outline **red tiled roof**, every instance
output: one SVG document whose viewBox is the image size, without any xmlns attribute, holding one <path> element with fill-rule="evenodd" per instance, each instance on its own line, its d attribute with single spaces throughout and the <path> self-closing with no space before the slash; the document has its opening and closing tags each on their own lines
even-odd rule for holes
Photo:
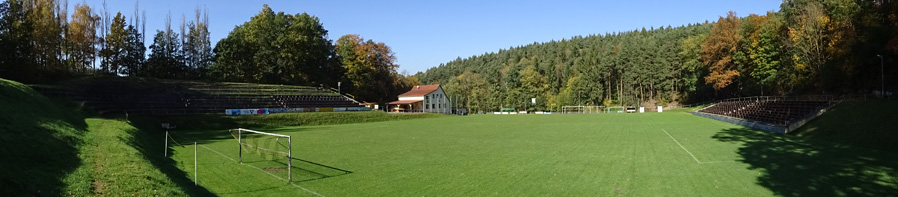
<svg viewBox="0 0 898 197">
<path fill-rule="evenodd" d="M 394 105 L 399 104 L 410 104 L 423 101 L 424 100 L 401 100 L 399 101 L 394 101 L 387 104 L 391 104 Z"/>
<path fill-rule="evenodd" d="M 413 87 L 410 91 L 399 95 L 398 97 L 417 97 L 424 96 L 436 90 L 441 86 L 439 85 L 421 85 Z"/>
</svg>

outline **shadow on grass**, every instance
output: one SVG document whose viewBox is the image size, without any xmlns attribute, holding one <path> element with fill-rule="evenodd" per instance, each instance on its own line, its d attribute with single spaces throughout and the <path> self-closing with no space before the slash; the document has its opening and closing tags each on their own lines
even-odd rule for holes
<svg viewBox="0 0 898 197">
<path fill-rule="evenodd" d="M 87 124 L 82 116 L 68 106 L 57 105 L 44 98 L 35 92 L 22 90 L 3 90 L 10 87 L 0 86 L 0 105 L 5 115 L 0 115 L 0 161 L 0 170 L 0 195 L 11 196 L 67 196 L 67 187 L 87 193 L 91 188 L 91 183 L 87 182 L 72 183 L 65 180 L 70 176 L 88 176 L 87 174 L 71 175 L 82 163 L 77 146 L 83 142 L 82 138 L 87 128 Z"/>
<path fill-rule="evenodd" d="M 294 179 L 294 182 L 305 182 L 312 181 L 334 177 L 341 176 L 353 173 L 353 172 L 346 170 L 322 164 L 306 160 L 296 158 L 292 158 L 294 162 L 293 161 L 294 169 L 301 170 L 300 174 L 299 179 Z"/>
<path fill-rule="evenodd" d="M 891 152 L 886 152 L 837 144 L 818 140 L 805 140 L 792 136 L 775 134 L 746 128 L 726 129 L 712 137 L 722 142 L 740 142 L 745 144 L 738 152 L 743 158 L 742 162 L 749 164 L 751 170 L 759 170 L 763 173 L 758 179 L 758 184 L 769 189 L 779 196 L 898 196 L 898 154 Z"/>
<path fill-rule="evenodd" d="M 197 186 L 189 177 L 190 175 L 178 168 L 176 162 L 169 157 L 165 157 L 163 152 L 158 150 L 163 149 L 165 142 L 161 140 L 165 138 L 164 132 L 159 128 L 158 119 L 147 117 L 138 117 L 130 119 L 131 123 L 137 130 L 128 131 L 133 137 L 129 144 L 141 152 L 145 159 L 149 161 L 158 169 L 190 196 L 216 196 L 201 185 Z M 165 151 L 170 151 L 166 148 Z"/>
<path fill-rule="evenodd" d="M 307 160 L 291 157 L 292 161 L 291 173 L 293 174 L 293 178 L 292 182 L 307 182 L 345 175 L 353 173 L 352 171 L 346 170 L 331 166 Z M 245 153 L 243 159 L 243 164 L 249 165 L 268 172 L 273 172 L 285 180 L 287 177 L 286 168 L 288 165 L 287 161 L 281 157 L 275 158 L 273 157 L 259 156 L 255 153 Z"/>
<path fill-rule="evenodd" d="M 252 194 L 258 192 L 264 191 L 271 190 L 282 187 L 287 187 L 285 186 L 273 186 L 269 187 L 263 188 L 258 189 L 241 191 L 237 192 L 225 193 L 222 194 L 229 195 L 248 194 Z"/>
</svg>

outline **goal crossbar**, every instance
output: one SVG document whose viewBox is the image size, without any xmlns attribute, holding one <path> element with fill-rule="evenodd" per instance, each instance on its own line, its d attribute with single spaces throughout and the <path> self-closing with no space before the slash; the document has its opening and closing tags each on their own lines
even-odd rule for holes
<svg viewBox="0 0 898 197">
<path fill-rule="evenodd" d="M 232 129 L 229 131 L 233 131 L 235 130 L 243 132 L 248 132 L 262 134 L 275 136 L 279 137 L 290 138 L 290 136 L 286 135 L 270 133 L 266 132 L 252 130 L 240 128 L 236 128 L 238 129 Z"/>
<path fill-rule="evenodd" d="M 242 154 L 244 145 L 249 146 L 253 148 L 277 153 L 286 154 L 287 160 L 287 166 L 288 182 L 292 181 L 292 140 L 291 136 L 287 135 L 277 134 L 265 132 L 246 129 L 240 128 L 235 129 L 230 129 L 229 132 L 237 131 L 238 133 L 237 137 L 238 143 L 238 159 L 240 163 L 243 163 Z M 287 138 L 287 152 L 272 150 L 257 146 L 245 143 L 242 140 L 243 132 L 247 132 L 252 133 L 273 136 L 283 138 Z"/>
</svg>

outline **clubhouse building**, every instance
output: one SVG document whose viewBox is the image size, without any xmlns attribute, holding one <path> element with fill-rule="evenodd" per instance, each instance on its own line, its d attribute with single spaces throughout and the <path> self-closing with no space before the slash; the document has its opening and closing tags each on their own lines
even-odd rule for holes
<svg viewBox="0 0 898 197">
<path fill-rule="evenodd" d="M 452 114 L 452 107 L 449 99 L 443 90 L 440 85 L 420 85 L 414 87 L 409 91 L 398 96 L 398 100 L 388 103 L 388 109 L 392 112 L 415 112 Z"/>
</svg>

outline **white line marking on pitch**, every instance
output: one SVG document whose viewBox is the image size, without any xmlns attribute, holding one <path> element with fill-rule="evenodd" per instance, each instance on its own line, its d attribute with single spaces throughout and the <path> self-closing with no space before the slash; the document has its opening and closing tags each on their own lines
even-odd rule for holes
<svg viewBox="0 0 898 197">
<path fill-rule="evenodd" d="M 244 165 L 245 165 L 266 173 L 282 181 L 288 181 L 269 172 L 252 165 L 241 163 L 239 164 Z M 234 159 L 215 150 L 202 145 L 199 146 L 202 147 L 228 159 L 232 160 L 232 161 L 236 162 L 238 161 Z M 324 196 L 320 194 L 290 182 L 291 185 L 298 188 L 310 193 L 319 196 L 324 197 Z"/>
<path fill-rule="evenodd" d="M 682 145 L 674 138 L 664 129 L 661 130 L 663 131 L 677 144 L 693 158 L 697 163 L 701 164 L 702 162 L 697 159 L 693 154 Z"/>
<path fill-rule="evenodd" d="M 737 162 L 732 160 L 726 161 L 712 161 L 704 162 L 700 161 L 686 148 L 673 137 L 664 129 L 662 129 L 669 137 L 685 151 L 699 164 L 703 164 L 720 163 L 724 163 Z"/>
</svg>

